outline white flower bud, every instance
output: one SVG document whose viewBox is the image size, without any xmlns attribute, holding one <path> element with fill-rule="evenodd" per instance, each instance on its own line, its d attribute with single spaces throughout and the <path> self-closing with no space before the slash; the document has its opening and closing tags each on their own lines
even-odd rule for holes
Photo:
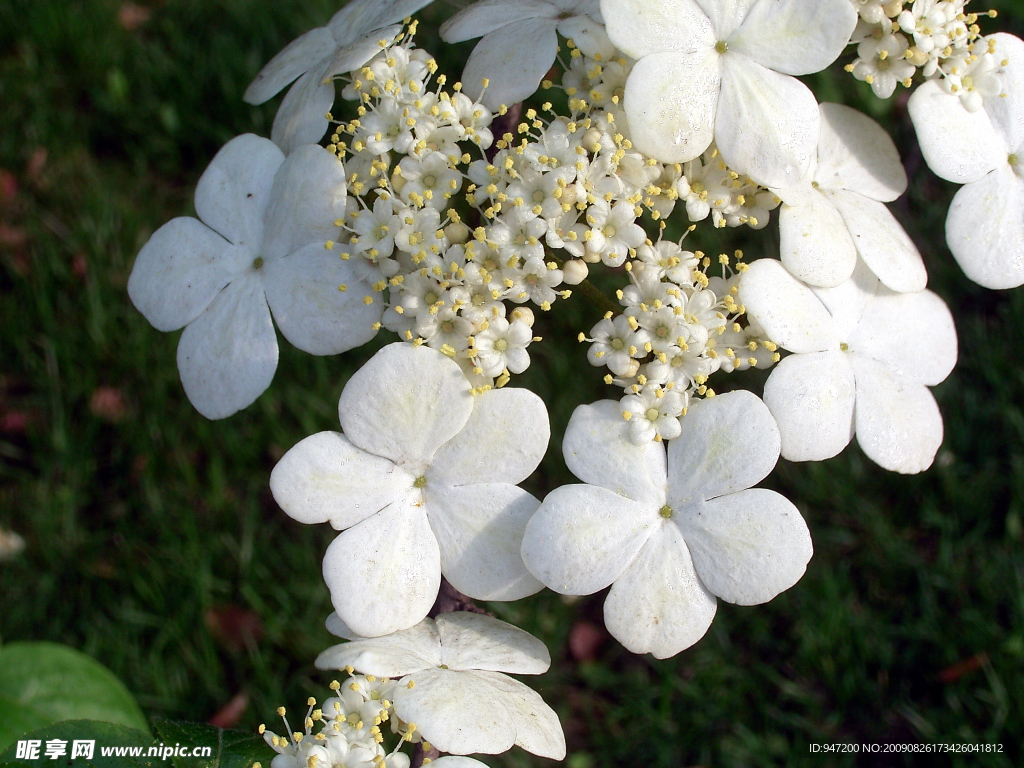
<svg viewBox="0 0 1024 768">
<path fill-rule="evenodd" d="M 470 236 L 470 230 L 468 226 L 461 222 L 453 222 L 443 229 L 451 244 L 461 244 L 466 242 Z"/>
<path fill-rule="evenodd" d="M 570 285 L 577 285 L 587 278 L 590 270 L 584 261 L 577 259 L 566 261 L 563 265 L 563 282 Z"/>
<path fill-rule="evenodd" d="M 624 377 L 628 379 L 635 377 L 639 371 L 640 365 L 640 361 L 634 358 L 630 358 L 628 362 L 628 367 L 626 373 Z"/>
<path fill-rule="evenodd" d="M 535 318 L 533 311 L 528 306 L 518 306 L 509 315 L 510 321 L 515 320 L 520 320 L 530 327 L 534 326 Z"/>
</svg>

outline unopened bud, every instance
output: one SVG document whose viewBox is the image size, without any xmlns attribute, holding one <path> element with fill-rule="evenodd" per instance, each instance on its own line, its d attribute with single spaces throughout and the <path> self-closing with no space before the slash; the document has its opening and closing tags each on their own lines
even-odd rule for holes
<svg viewBox="0 0 1024 768">
<path fill-rule="evenodd" d="M 586 279 L 589 273 L 589 269 L 587 265 L 584 261 L 577 259 L 566 261 L 562 266 L 563 274 L 563 282 L 570 285 L 577 285 Z"/>
<path fill-rule="evenodd" d="M 534 325 L 535 318 L 533 312 L 529 307 L 523 306 L 518 306 L 509 315 L 509 322 L 516 320 L 520 320 L 530 327 Z"/>
<path fill-rule="evenodd" d="M 461 244 L 466 242 L 470 238 L 471 230 L 464 223 L 458 222 L 453 222 L 444 228 L 444 232 L 451 244 Z"/>
<path fill-rule="evenodd" d="M 625 378 L 631 378 L 637 375 L 639 371 L 640 365 L 640 360 L 630 358 L 629 362 L 629 366 L 625 374 Z"/>
</svg>

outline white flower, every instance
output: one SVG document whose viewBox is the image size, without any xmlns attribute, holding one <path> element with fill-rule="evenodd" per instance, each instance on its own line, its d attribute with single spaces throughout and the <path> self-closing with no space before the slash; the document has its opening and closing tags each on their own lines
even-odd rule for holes
<svg viewBox="0 0 1024 768">
<path fill-rule="evenodd" d="M 278 348 L 270 311 L 285 338 L 300 349 L 318 355 L 336 354 L 370 341 L 383 308 L 378 296 L 350 265 L 324 246 L 342 232 L 334 223 L 345 214 L 346 193 L 343 164 L 322 147 L 307 144 L 287 157 L 269 140 L 248 134 L 234 138 L 216 155 L 196 186 L 195 207 L 200 220 L 179 217 L 159 228 L 139 253 L 128 282 L 128 292 L 134 304 L 157 330 L 171 331 L 185 326 L 177 351 L 178 367 L 186 394 L 199 412 L 211 419 L 224 418 L 249 405 L 269 386 L 277 366 Z"/>
<path fill-rule="evenodd" d="M 462 78 L 466 92 L 492 109 L 519 102 L 535 92 L 543 77 L 555 61 L 558 43 L 556 32 L 572 40 L 587 55 L 603 54 L 607 59 L 614 52 L 602 27 L 598 0 L 533 0 L 525 3 L 518 0 L 481 0 L 461 11 L 441 26 L 441 38 L 449 44 L 483 36 L 467 61 Z M 484 78 L 490 81 L 482 96 Z"/>
<path fill-rule="evenodd" d="M 426 6 L 432 0 L 353 0 L 336 13 L 325 27 L 316 28 L 297 38 L 265 65 L 247 89 L 243 97 L 249 104 L 260 104 L 270 99 L 290 82 L 297 79 L 282 103 L 273 123 L 272 138 L 287 154 L 303 144 L 319 142 L 330 124 L 325 116 L 333 104 L 336 95 L 332 76 L 359 68 L 380 51 L 379 40 L 390 41 L 400 31 L 400 27 L 388 27 Z"/>
<path fill-rule="evenodd" d="M 545 645 L 524 631 L 502 621 L 477 613 L 457 612 L 438 615 L 436 621 L 428 618 L 408 629 L 377 639 L 360 638 L 334 616 L 328 619 L 328 630 L 352 641 L 332 647 L 319 655 L 315 665 L 322 669 L 341 669 L 350 666 L 363 673 L 399 679 L 391 694 L 396 714 L 442 752 L 496 754 L 508 750 L 515 744 L 535 754 L 559 760 L 565 757 L 565 742 L 557 716 L 532 689 L 502 673 L 534 675 L 547 671 L 551 660 Z M 462 768 L 461 763 L 452 763 L 452 768 Z"/>
<path fill-rule="evenodd" d="M 612 585 L 604 606 L 605 625 L 627 649 L 665 659 L 692 645 L 707 631 L 716 611 L 716 597 L 747 606 L 768 601 L 800 579 L 813 551 L 808 530 L 797 509 L 778 493 L 751 487 L 770 473 L 779 456 L 779 435 L 768 409 L 751 392 L 737 391 L 694 403 L 682 420 L 682 435 L 669 442 L 667 455 L 661 442 L 632 443 L 627 437 L 628 427 L 613 400 L 577 407 L 564 436 L 563 451 L 569 469 L 587 484 L 564 486 L 549 494 L 528 525 L 523 541 L 523 558 L 531 572 L 557 593 L 576 595 L 589 594 Z"/>
<path fill-rule="evenodd" d="M 1001 64 L 1005 98 L 985 99 L 983 108 L 973 112 L 966 110 L 956 95 L 945 92 L 940 84 L 934 81 L 923 84 L 912 95 L 908 106 L 923 154 L 930 168 L 943 179 L 964 185 L 953 199 L 946 222 L 946 239 L 952 253 L 968 278 L 984 287 L 996 289 L 1016 287 L 1024 283 L 1024 159 L 1024 42 L 1008 34 L 997 34 L 987 39 L 996 43 L 995 55 Z"/>
<path fill-rule="evenodd" d="M 609 37 L 619 49 L 637 60 L 625 87 L 625 108 L 634 147 L 664 162 L 685 162 L 697 157 L 715 140 L 728 166 L 763 186 L 789 186 L 804 175 L 818 135 L 819 117 L 812 92 L 790 75 L 804 75 L 824 69 L 841 53 L 856 25 L 857 15 L 849 0 L 775 0 L 755 3 L 707 0 L 601 0 Z"/>
<path fill-rule="evenodd" d="M 475 335 L 475 361 L 485 377 L 498 377 L 506 368 L 512 373 L 521 373 L 529 367 L 530 359 L 526 349 L 533 339 L 532 329 L 522 320 L 513 320 L 510 324 L 503 316 L 489 319 L 487 329 Z"/>
<path fill-rule="evenodd" d="M 884 204 L 897 198 L 906 188 L 907 180 L 895 146 L 885 131 L 870 118 L 848 107 L 837 104 L 820 104 L 822 127 L 815 159 L 808 175 L 798 186 L 773 191 L 785 202 L 780 211 L 780 251 L 783 264 L 798 279 L 814 286 L 833 287 L 850 278 L 859 256 L 887 287 L 898 292 L 920 291 L 926 286 L 927 276 L 921 257 L 914 244 Z"/>
<path fill-rule="evenodd" d="M 778 262 L 764 258 L 751 264 L 741 278 L 739 296 L 750 316 L 776 344 L 794 353 L 778 363 L 765 385 L 764 399 L 780 426 L 783 457 L 793 461 L 822 460 L 838 454 L 855 434 L 865 454 L 884 468 L 910 475 L 928 469 L 943 439 L 942 417 L 928 387 L 942 382 L 956 364 L 957 341 L 951 313 L 939 297 L 929 291 L 897 294 L 885 288 L 861 261 L 850 280 L 834 288 L 813 290 L 796 281 Z"/>
<path fill-rule="evenodd" d="M 870 36 L 859 43 L 858 50 L 858 57 L 853 65 L 852 72 L 857 79 L 868 83 L 876 97 L 887 99 L 894 93 L 897 85 L 913 77 L 916 67 L 903 56 L 908 48 L 908 43 L 904 35 L 880 34 Z"/>
<path fill-rule="evenodd" d="M 409 627 L 423 619 L 436 598 L 442 574 L 460 591 L 478 600 L 517 600 L 541 588 L 525 569 L 518 554 L 522 531 L 539 501 L 515 485 L 534 471 L 545 451 L 550 433 L 544 402 L 526 389 L 507 388 L 474 394 L 458 364 L 433 349 L 396 342 L 380 351 L 350 379 L 340 397 L 339 412 L 344 434 L 325 431 L 301 441 L 282 458 L 271 474 L 271 489 L 278 504 L 294 519 L 308 523 L 328 522 L 343 531 L 329 547 L 324 559 L 324 575 L 336 610 L 347 625 L 363 636 L 377 636 Z"/>
<path fill-rule="evenodd" d="M 632 443 L 639 444 L 656 440 L 669 440 L 679 436 L 681 431 L 680 418 L 689 401 L 686 395 L 673 390 L 666 390 L 656 383 L 648 383 L 638 393 L 624 396 L 620 402 L 624 417 L 629 413 L 629 436 Z"/>
</svg>

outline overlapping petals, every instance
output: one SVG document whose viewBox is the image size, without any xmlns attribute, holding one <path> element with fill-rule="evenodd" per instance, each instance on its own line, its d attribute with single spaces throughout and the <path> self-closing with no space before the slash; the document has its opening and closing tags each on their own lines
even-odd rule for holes
<svg viewBox="0 0 1024 768">
<path fill-rule="evenodd" d="M 548 415 L 541 399 L 526 390 L 506 389 L 474 393 L 458 364 L 431 348 L 395 343 L 383 349 L 352 377 L 343 392 L 338 406 L 343 433 L 323 432 L 300 442 L 283 457 L 271 475 L 271 490 L 283 510 L 301 523 L 329 522 L 343 532 L 327 549 L 323 570 L 337 613 L 360 636 L 373 637 L 408 628 L 424 618 L 436 598 L 442 574 L 461 592 L 480 600 L 515 600 L 542 588 L 523 566 L 519 552 L 523 529 L 540 502 L 516 485 L 536 469 L 549 440 Z"/>
<path fill-rule="evenodd" d="M 1004 90 L 1000 97 L 984 99 L 983 108 L 973 112 L 967 110 L 957 95 L 945 91 L 937 81 L 926 82 L 913 93 L 908 105 L 922 151 L 929 166 L 941 178 L 964 185 L 953 199 L 946 222 L 946 239 L 951 251 L 968 278 L 985 287 L 996 289 L 1016 287 L 1024 284 L 1024 156 L 1024 42 L 1014 36 L 1000 33 L 990 37 L 995 43 L 995 56 L 1000 62 Z"/>
<path fill-rule="evenodd" d="M 555 60 L 558 43 L 556 33 L 571 39 L 587 55 L 611 56 L 613 49 L 603 29 L 599 0 L 480 0 L 461 11 L 441 26 L 441 38 L 447 42 L 457 42 L 482 37 L 467 61 L 462 78 L 466 93 L 493 109 L 521 101 L 534 93 Z M 485 92 L 483 86 L 484 78 L 489 81 Z"/>
<path fill-rule="evenodd" d="M 798 279 L 813 286 L 834 287 L 852 276 L 859 256 L 887 287 L 899 293 L 923 290 L 927 277 L 919 251 L 884 204 L 894 200 L 905 191 L 907 179 L 894 144 L 881 127 L 865 115 L 840 104 L 820 104 L 819 109 L 822 123 L 816 159 L 807 177 L 794 187 L 774 191 L 785 201 L 780 210 L 780 248 L 783 265 Z"/>
<path fill-rule="evenodd" d="M 674 655 L 699 640 L 711 625 L 719 598 L 746 606 L 765 602 L 799 581 L 812 554 L 809 532 L 797 509 L 782 496 L 764 489 L 750 489 L 770 472 L 779 457 L 779 433 L 767 408 L 755 395 L 739 391 L 696 402 L 681 421 L 681 436 L 669 441 L 667 455 L 661 443 L 632 444 L 617 403 L 608 400 L 577 408 L 567 428 L 563 449 L 569 469 L 590 484 L 564 486 L 549 494 L 526 528 L 522 549 L 527 568 L 548 587 L 563 594 L 589 594 L 612 585 L 604 609 L 607 628 L 629 650 L 662 658 Z"/>
<path fill-rule="evenodd" d="M 295 82 L 280 107 L 273 124 L 272 138 L 286 154 L 303 144 L 319 142 L 330 124 L 325 116 L 334 102 L 335 91 L 332 79 L 335 75 L 358 69 L 380 51 L 380 39 L 390 41 L 400 30 L 396 23 L 429 4 L 433 0 L 353 0 L 336 13 L 325 27 L 316 28 L 297 38 L 265 65 L 247 89 L 243 97 L 249 104 L 260 104 L 270 99 L 291 82 Z"/>
<path fill-rule="evenodd" d="M 456 612 L 439 615 L 436 620 L 427 618 L 408 629 L 375 639 L 359 637 L 335 615 L 328 619 L 328 629 L 352 641 L 321 652 L 315 664 L 322 669 L 342 669 L 348 666 L 369 675 L 399 679 L 392 692 L 396 714 L 405 722 L 414 723 L 423 737 L 443 752 L 466 754 L 476 752 L 492 754 L 506 751 L 515 744 L 535 754 L 559 760 L 565 757 L 565 742 L 557 716 L 533 690 L 504 674 L 542 674 L 550 665 L 550 656 L 542 642 L 510 624 L 476 613 Z"/>
<path fill-rule="evenodd" d="M 370 285 L 357 277 L 352 266 L 326 251 L 324 245 L 341 231 L 334 223 L 344 214 L 346 198 L 345 175 L 342 163 L 321 147 L 308 144 L 287 157 L 269 140 L 248 134 L 234 138 L 215 157 L 196 186 L 195 205 L 199 219 L 177 218 L 157 230 L 138 255 L 127 284 L 133 303 L 158 330 L 170 331 L 185 327 L 178 346 L 177 361 L 185 392 L 198 411 L 211 419 L 224 418 L 249 405 L 269 386 L 277 366 L 278 350 L 271 314 L 290 343 L 315 355 L 337 354 L 364 343 L 375 335 L 374 324 L 380 319 L 382 307 Z"/>
<path fill-rule="evenodd" d="M 639 150 L 664 162 L 686 162 L 699 156 L 714 139 L 729 167 L 763 186 L 790 187 L 806 174 L 818 139 L 819 117 L 812 92 L 792 77 L 823 70 L 841 53 L 856 26 L 857 14 L 848 0 L 780 0 L 736 3 L 723 0 L 602 0 L 602 11 L 612 43 L 637 61 L 625 87 L 625 107 L 633 143 Z"/>
<path fill-rule="evenodd" d="M 782 441 L 782 456 L 793 461 L 822 460 L 838 454 L 855 434 L 863 451 L 883 468 L 907 474 L 920 472 L 930 467 L 943 436 L 941 414 L 928 388 L 943 381 L 957 362 L 957 340 L 952 318 L 943 301 L 929 291 L 899 294 L 887 289 L 861 261 L 849 280 L 832 289 L 812 289 L 798 282 L 775 260 L 754 261 L 740 282 L 740 296 L 749 314 L 779 346 L 796 353 L 781 360 L 765 384 L 764 399 L 778 423 Z"/>
</svg>

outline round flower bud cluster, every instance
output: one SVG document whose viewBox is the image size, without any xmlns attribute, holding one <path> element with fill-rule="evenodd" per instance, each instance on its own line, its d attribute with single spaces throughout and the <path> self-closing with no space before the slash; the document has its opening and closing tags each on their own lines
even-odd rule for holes
<svg viewBox="0 0 1024 768">
<path fill-rule="evenodd" d="M 420 743 L 422 739 L 414 723 L 405 723 L 395 715 L 392 695 L 397 683 L 392 680 L 371 675 L 355 675 L 349 666 L 350 677 L 344 684 L 334 681 L 330 686 L 334 694 L 318 707 L 315 698 L 308 699 L 308 709 L 303 722 L 303 731 L 293 731 L 287 720 L 284 706 L 277 710 L 284 723 L 286 735 L 281 737 L 261 726 L 259 731 L 269 746 L 278 753 L 271 764 L 271 768 L 410 768 L 410 758 L 399 750 L 405 742 Z M 390 723 L 390 731 L 399 736 L 399 744 L 389 753 L 383 748 L 384 736 L 381 727 L 384 722 Z"/>
<path fill-rule="evenodd" d="M 857 79 L 869 83 L 876 96 L 888 99 L 900 83 L 909 88 L 918 69 L 926 79 L 940 78 L 947 92 L 958 95 L 969 111 L 980 109 L 984 97 L 997 96 L 1001 91 L 1001 81 L 998 75 L 999 64 L 994 52 L 994 42 L 981 36 L 977 21 L 980 16 L 996 17 L 995 10 L 984 13 L 965 13 L 966 0 L 917 0 L 886 2 L 879 0 L 851 0 L 859 14 L 859 22 L 851 42 L 858 44 L 857 59 L 846 67 Z"/>
<path fill-rule="evenodd" d="M 639 248 L 637 260 L 628 264 L 631 284 L 617 293 L 625 312 L 615 316 L 610 312 L 592 329 L 590 339 L 580 333 L 580 340 L 592 343 L 587 356 L 592 365 L 609 367 L 606 383 L 622 386 L 626 394 L 620 401 L 623 418 L 630 423 L 629 436 L 633 444 L 673 439 L 681 433 L 680 420 L 694 398 L 716 394 L 707 384 L 709 376 L 720 369 L 730 372 L 759 366 L 768 367 L 780 359 L 776 347 L 757 326 L 743 327 L 739 321 L 746 308 L 736 303 L 738 276 L 747 269 L 738 250 L 733 276 L 708 278 L 706 272 L 712 261 L 701 252 L 682 251 L 681 244 L 663 241 Z M 725 270 L 730 269 L 730 256 L 722 254 L 718 260 Z"/>
</svg>

